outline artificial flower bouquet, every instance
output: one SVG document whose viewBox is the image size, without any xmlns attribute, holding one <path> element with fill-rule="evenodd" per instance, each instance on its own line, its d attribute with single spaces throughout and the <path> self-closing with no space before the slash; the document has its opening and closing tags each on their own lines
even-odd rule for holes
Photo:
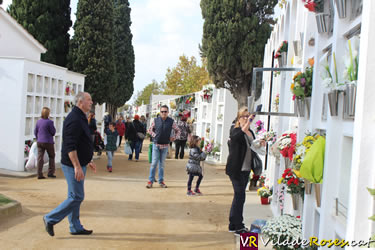
<svg viewBox="0 0 375 250">
<path fill-rule="evenodd" d="M 202 96 L 203 100 L 209 101 L 211 98 L 213 94 L 213 88 L 211 87 L 207 87 L 209 88 L 203 89 L 203 94 Z"/>
<path fill-rule="evenodd" d="M 259 184 L 262 188 L 265 184 L 266 177 L 262 175 L 263 176 L 260 176 L 259 180 L 258 178 Z"/>
<path fill-rule="evenodd" d="M 283 183 L 286 184 L 287 188 L 287 193 L 294 194 L 300 194 L 303 198 L 304 192 L 304 182 L 300 175 L 299 171 L 294 169 L 288 168 L 286 168 L 282 176 L 278 181 L 279 184 Z"/>
<path fill-rule="evenodd" d="M 211 154 L 213 150 L 214 146 L 212 145 L 214 145 L 214 141 L 212 139 L 212 141 L 207 143 L 204 147 L 204 152 L 207 154 Z"/>
<path fill-rule="evenodd" d="M 274 58 L 276 59 L 282 56 L 281 53 L 283 52 L 287 52 L 288 50 L 288 43 L 286 40 L 282 42 L 282 43 L 275 54 Z"/>
<path fill-rule="evenodd" d="M 305 3 L 304 7 L 308 9 L 311 12 L 318 13 L 322 13 L 324 10 L 324 0 L 301 0 Z"/>
<path fill-rule="evenodd" d="M 258 189 L 257 190 L 257 195 L 263 198 L 267 198 L 271 196 L 272 195 L 272 191 L 267 187 L 263 186 L 265 187 L 262 187 Z"/>
<path fill-rule="evenodd" d="M 274 217 L 267 221 L 266 225 L 262 228 L 262 232 L 270 241 L 275 243 L 287 241 L 288 242 L 302 242 L 302 224 L 301 219 L 288 214 L 283 215 L 278 217 Z M 274 249 L 295 249 L 300 246 L 292 246 L 290 245 L 286 246 L 282 246 L 274 245 Z"/>
<path fill-rule="evenodd" d="M 305 157 L 305 156 L 309 151 L 314 142 L 318 139 L 320 135 L 318 134 L 307 133 L 302 142 L 297 144 L 296 145 L 296 151 L 293 160 L 293 168 L 297 170 L 300 170 L 300 168 Z"/>
<path fill-rule="evenodd" d="M 321 73 L 322 83 L 325 88 L 329 91 L 338 90 L 343 90 L 344 83 L 339 83 L 338 77 L 336 59 L 334 51 L 332 54 L 334 65 L 334 75 L 331 73 L 328 60 L 328 54 L 325 55 L 321 64 L 320 64 L 322 68 L 323 69 Z"/>
<path fill-rule="evenodd" d="M 311 97 L 312 92 L 313 72 L 314 59 L 310 58 L 308 62 L 310 66 L 305 68 L 305 72 L 298 72 L 294 75 L 293 80 L 293 81 L 290 88 L 292 93 L 293 93 L 293 100 L 298 99 L 302 99 L 302 100 L 306 97 Z"/>
<path fill-rule="evenodd" d="M 345 56 L 344 59 L 345 67 L 344 74 L 344 78 L 346 83 L 351 83 L 356 84 L 356 83 L 358 79 L 358 74 L 359 56 L 359 52 L 360 38 L 357 36 L 355 36 L 349 40 L 348 41 L 348 47 L 349 55 Z"/>
<path fill-rule="evenodd" d="M 290 132 L 288 133 L 284 133 L 277 141 L 278 149 L 283 157 L 288 158 L 292 161 L 293 159 L 293 154 L 295 153 L 296 141 L 296 133 Z"/>
</svg>

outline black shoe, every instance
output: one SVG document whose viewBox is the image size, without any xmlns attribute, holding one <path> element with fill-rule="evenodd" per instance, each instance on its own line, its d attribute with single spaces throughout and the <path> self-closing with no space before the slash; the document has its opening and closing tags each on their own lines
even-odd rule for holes
<svg viewBox="0 0 375 250">
<path fill-rule="evenodd" d="M 243 229 L 237 230 L 233 233 L 235 234 L 233 235 L 240 236 L 240 234 L 245 233 L 250 233 L 249 229 L 245 228 L 241 228 Z"/>
<path fill-rule="evenodd" d="M 43 215 L 43 220 L 45 227 L 45 229 L 50 236 L 54 236 L 54 232 L 53 225 L 45 221 L 45 219 Z"/>
<path fill-rule="evenodd" d="M 42 176 L 38 176 L 37 180 L 38 179 L 46 179 L 46 177 Z"/>
<path fill-rule="evenodd" d="M 52 174 L 47 176 L 50 178 L 56 178 L 56 176 Z"/>
<path fill-rule="evenodd" d="M 93 230 L 88 230 L 84 229 L 81 231 L 76 232 L 72 232 L 69 234 L 74 235 L 89 235 L 93 233 Z"/>
</svg>

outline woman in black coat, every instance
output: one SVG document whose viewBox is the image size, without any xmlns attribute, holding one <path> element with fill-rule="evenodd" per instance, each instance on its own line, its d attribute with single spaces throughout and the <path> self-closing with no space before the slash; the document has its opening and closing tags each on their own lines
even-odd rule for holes
<svg viewBox="0 0 375 250">
<path fill-rule="evenodd" d="M 245 192 L 249 177 L 252 165 L 252 155 L 250 145 L 255 138 L 254 134 L 250 129 L 250 125 L 255 116 L 249 113 L 246 107 L 244 107 L 239 110 L 236 123 L 230 134 L 229 149 L 229 154 L 226 166 L 226 174 L 229 176 L 233 186 L 234 192 L 234 196 L 229 217 L 229 231 L 233 232 L 237 235 L 244 233 L 249 232 L 243 222 L 243 209 L 246 195 Z"/>
</svg>

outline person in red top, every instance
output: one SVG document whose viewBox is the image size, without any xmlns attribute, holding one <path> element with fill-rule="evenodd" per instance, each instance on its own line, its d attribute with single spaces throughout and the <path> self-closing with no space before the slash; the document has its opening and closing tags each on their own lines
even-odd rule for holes
<svg viewBox="0 0 375 250">
<path fill-rule="evenodd" d="M 123 116 L 119 116 L 121 117 L 117 120 L 116 125 L 116 129 L 118 133 L 120 139 L 119 142 L 119 146 L 121 145 L 122 137 L 124 136 L 125 132 L 126 128 L 125 130 L 125 125 Z"/>
</svg>

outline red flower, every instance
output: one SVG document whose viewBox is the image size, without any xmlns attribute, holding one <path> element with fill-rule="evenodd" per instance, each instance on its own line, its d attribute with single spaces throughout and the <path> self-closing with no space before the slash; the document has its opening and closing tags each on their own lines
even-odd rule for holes
<svg viewBox="0 0 375 250">
<path fill-rule="evenodd" d="M 310 0 L 303 6 L 306 7 L 309 11 L 314 12 L 315 12 L 316 3 L 314 1 Z"/>
<path fill-rule="evenodd" d="M 294 184 L 298 186 L 299 182 L 299 181 L 296 177 L 294 180 Z"/>
<path fill-rule="evenodd" d="M 295 217 L 300 219 L 302 217 L 299 216 L 297 216 Z"/>
<path fill-rule="evenodd" d="M 282 178 L 285 178 L 286 177 L 286 173 L 285 172 L 282 176 Z"/>
<path fill-rule="evenodd" d="M 293 95 L 292 100 L 294 101 L 296 97 L 296 95 Z"/>
<path fill-rule="evenodd" d="M 294 175 L 290 172 L 289 171 L 288 176 L 292 176 Z"/>
<path fill-rule="evenodd" d="M 287 184 L 289 187 L 292 183 L 293 182 L 291 178 L 290 180 L 288 180 Z"/>
</svg>

